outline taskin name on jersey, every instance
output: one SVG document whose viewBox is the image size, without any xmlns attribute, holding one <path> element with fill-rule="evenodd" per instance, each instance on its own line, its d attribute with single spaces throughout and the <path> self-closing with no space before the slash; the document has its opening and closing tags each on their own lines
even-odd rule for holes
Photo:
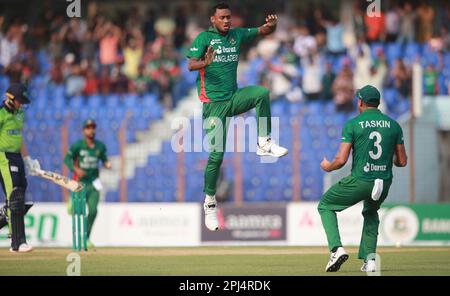
<svg viewBox="0 0 450 296">
<path fill-rule="evenodd" d="M 385 120 L 367 120 L 365 121 L 361 121 L 357 123 L 362 127 L 360 128 L 389 128 L 391 127 L 391 123 L 389 121 Z"/>
</svg>

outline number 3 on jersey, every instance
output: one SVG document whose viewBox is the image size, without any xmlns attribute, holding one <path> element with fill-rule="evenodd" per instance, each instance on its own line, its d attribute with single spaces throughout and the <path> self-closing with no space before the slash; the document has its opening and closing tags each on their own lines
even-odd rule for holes
<svg viewBox="0 0 450 296">
<path fill-rule="evenodd" d="M 376 160 L 380 158 L 382 154 L 382 147 L 380 146 L 381 140 L 382 142 L 382 137 L 380 133 L 376 131 L 372 131 L 374 132 L 370 133 L 369 138 L 371 140 L 375 138 L 374 147 L 375 145 L 376 153 L 373 152 L 375 151 L 369 151 L 369 155 L 372 159 Z"/>
</svg>

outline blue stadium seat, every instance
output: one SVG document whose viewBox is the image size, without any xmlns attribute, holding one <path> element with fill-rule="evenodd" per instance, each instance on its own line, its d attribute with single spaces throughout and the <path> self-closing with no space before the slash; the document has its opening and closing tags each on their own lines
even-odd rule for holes
<svg viewBox="0 0 450 296">
<path fill-rule="evenodd" d="M 98 94 L 94 94 L 87 97 L 87 102 L 89 107 L 92 108 L 103 108 L 104 102 L 103 103 L 103 98 L 102 96 Z"/>
</svg>

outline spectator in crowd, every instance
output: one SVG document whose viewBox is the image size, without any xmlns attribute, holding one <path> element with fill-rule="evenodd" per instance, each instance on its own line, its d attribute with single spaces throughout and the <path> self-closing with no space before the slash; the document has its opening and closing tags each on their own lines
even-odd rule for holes
<svg viewBox="0 0 450 296">
<path fill-rule="evenodd" d="M 110 93 L 112 90 L 110 74 L 109 69 L 105 67 L 101 68 L 100 76 L 98 80 L 98 88 L 100 93 L 104 95 Z"/>
<path fill-rule="evenodd" d="M 14 32 L 11 27 L 7 32 L 5 36 L 0 36 L 0 65 L 5 68 L 7 68 L 16 56 L 18 55 L 19 51 L 19 46 L 17 38 L 14 34 Z"/>
<path fill-rule="evenodd" d="M 308 56 L 301 60 L 302 68 L 303 66 L 303 72 L 302 87 L 306 100 L 315 100 L 319 99 L 322 85 L 321 84 L 321 76 L 322 78 L 320 58 L 318 54 L 315 50 L 311 50 Z"/>
<path fill-rule="evenodd" d="M 366 32 L 365 23 L 365 19 L 366 11 L 361 8 L 361 2 L 359 1 L 354 1 L 353 8 L 353 12 L 352 23 L 354 31 L 354 35 L 355 35 L 357 39 L 361 36 L 365 36 Z"/>
<path fill-rule="evenodd" d="M 416 14 L 410 2 L 405 2 L 403 6 L 403 10 L 402 8 L 399 13 L 400 15 L 400 32 L 398 42 L 402 43 L 402 44 L 406 43 L 410 43 L 414 41 L 415 39 L 415 26 Z"/>
<path fill-rule="evenodd" d="M 322 87 L 321 98 L 325 100 L 331 100 L 333 97 L 333 93 L 332 88 L 334 81 L 336 77 L 335 73 L 333 71 L 332 66 L 330 62 L 326 62 L 325 65 L 325 69 L 324 73 L 322 77 Z"/>
<path fill-rule="evenodd" d="M 350 67 L 350 62 L 347 58 L 344 62 L 343 67 L 341 71 L 337 76 L 333 83 L 332 90 L 334 94 L 333 100 L 336 106 L 336 111 L 348 112 L 352 112 L 354 108 L 353 105 L 353 97 L 354 93 L 353 80 L 353 75 L 352 71 Z"/>
<path fill-rule="evenodd" d="M 358 89 L 368 84 L 368 80 L 370 79 L 370 69 L 372 62 L 371 51 L 365 40 L 364 36 L 360 35 L 356 44 L 349 51 L 351 59 L 355 62 L 354 79 L 353 83 L 355 88 Z"/>
<path fill-rule="evenodd" d="M 157 34 L 157 36 L 169 38 L 173 38 L 173 34 L 175 30 L 176 26 L 176 24 L 172 17 L 169 14 L 168 8 L 164 6 L 163 6 L 159 14 L 154 26 L 155 26 L 155 30 Z"/>
<path fill-rule="evenodd" d="M 339 21 L 338 20 L 338 19 L 333 17 L 329 22 L 324 22 L 324 27 L 326 28 L 327 42 L 327 48 L 328 52 L 332 55 L 339 55 L 345 53 L 346 49 L 343 40 L 343 31 L 344 33 L 343 27 Z"/>
<path fill-rule="evenodd" d="M 121 36 L 121 32 L 120 28 L 114 25 L 110 22 L 108 22 L 104 25 L 100 26 L 97 30 L 96 34 L 99 41 L 99 57 L 101 66 L 111 70 L 115 64 L 119 61 L 118 48 Z"/>
<path fill-rule="evenodd" d="M 394 65 L 390 71 L 388 79 L 387 86 L 393 87 L 404 97 L 409 97 L 411 90 L 411 74 L 410 72 L 401 58 L 400 58 L 395 61 Z"/>
<path fill-rule="evenodd" d="M 442 48 L 441 50 L 445 52 L 449 52 L 450 50 L 450 35 L 449 28 L 444 26 L 443 25 L 440 29 L 440 37 L 442 44 Z"/>
<path fill-rule="evenodd" d="M 417 9 L 418 24 L 417 31 L 417 41 L 422 43 L 427 41 L 431 39 L 433 36 L 433 22 L 435 14 L 434 11 L 433 7 L 429 5 L 425 2 L 423 1 L 419 6 Z"/>
<path fill-rule="evenodd" d="M 127 77 L 122 71 L 122 67 L 120 63 L 118 63 L 113 66 L 111 73 L 111 84 L 112 92 L 115 93 L 120 94 L 124 94 L 128 92 L 129 88 L 129 81 Z"/>
<path fill-rule="evenodd" d="M 385 57 L 383 51 L 379 51 L 370 69 L 370 76 L 368 82 L 379 90 L 381 97 L 379 108 L 382 112 L 387 113 L 387 107 L 385 102 L 383 99 L 383 88 L 387 74 L 388 68 L 387 62 Z"/>
<path fill-rule="evenodd" d="M 178 78 L 180 72 L 175 51 L 172 45 L 166 41 L 164 41 L 159 45 L 154 48 L 154 58 L 150 60 L 146 66 L 146 70 L 153 81 L 159 95 L 159 99 L 164 105 L 168 109 L 172 108 L 172 104 L 171 91 L 175 82 Z"/>
<path fill-rule="evenodd" d="M 306 26 L 303 25 L 298 28 L 298 35 L 295 39 L 294 46 L 293 45 L 294 52 L 298 55 L 300 59 L 304 58 L 309 55 L 310 50 L 314 49 L 317 47 L 315 38 L 311 35 L 310 36 L 309 31 Z"/>
<path fill-rule="evenodd" d="M 60 85 L 64 83 L 64 78 L 62 68 L 63 63 L 61 58 L 55 58 L 50 69 L 50 84 L 55 85 Z"/>
<path fill-rule="evenodd" d="M 95 70 L 91 67 L 89 67 L 86 69 L 85 80 L 85 86 L 83 92 L 86 95 L 92 95 L 98 93 L 98 81 Z"/>
<path fill-rule="evenodd" d="M 149 86 L 151 82 L 150 76 L 145 73 L 145 66 L 141 64 L 138 68 L 138 73 L 137 77 L 133 80 L 133 90 L 138 94 L 144 94 L 149 90 Z"/>
<path fill-rule="evenodd" d="M 132 80 L 136 78 L 138 74 L 138 69 L 143 53 L 143 43 L 141 39 L 136 39 L 135 37 L 131 37 L 128 41 L 127 45 L 123 51 L 124 60 L 123 71 L 125 75 L 126 75 L 128 79 Z"/>
<path fill-rule="evenodd" d="M 87 30 L 84 34 L 82 41 L 81 50 L 81 59 L 83 64 L 85 64 L 90 63 L 94 61 L 96 57 L 96 50 L 97 44 L 92 32 L 88 30 Z"/>
<path fill-rule="evenodd" d="M 398 37 L 400 30 L 400 19 L 399 10 L 397 5 L 392 5 L 390 9 L 387 11 L 386 16 L 386 42 L 395 42 L 398 38 Z"/>
<path fill-rule="evenodd" d="M 438 76 L 439 74 L 432 63 L 429 63 L 426 68 L 423 74 L 425 95 L 437 95 L 439 90 L 438 87 Z"/>
<path fill-rule="evenodd" d="M 67 77 L 65 82 L 66 90 L 66 95 L 70 97 L 73 96 L 77 95 L 81 95 L 84 89 L 86 84 L 86 80 L 83 75 L 82 75 L 80 66 L 77 64 L 73 64 L 71 68 L 71 74 Z"/>
<path fill-rule="evenodd" d="M 74 57 L 74 63 L 79 64 L 81 59 L 80 58 L 80 53 L 81 45 L 77 38 L 76 34 L 71 28 L 67 27 L 63 30 L 65 30 L 63 44 L 63 52 L 66 54 L 72 54 Z"/>
<path fill-rule="evenodd" d="M 50 41 L 48 44 L 47 49 L 47 53 L 50 59 L 54 61 L 55 60 L 59 60 L 63 58 L 63 44 L 61 34 L 58 32 L 53 32 L 51 35 Z"/>
</svg>

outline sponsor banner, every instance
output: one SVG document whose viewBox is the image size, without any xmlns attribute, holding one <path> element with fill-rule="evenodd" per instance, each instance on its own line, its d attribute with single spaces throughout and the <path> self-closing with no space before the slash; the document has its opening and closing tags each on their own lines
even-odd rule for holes
<svg viewBox="0 0 450 296">
<path fill-rule="evenodd" d="M 379 246 L 406 245 L 446 245 L 450 244 L 450 205 L 446 204 L 418 204 L 416 205 L 385 205 L 378 211 L 380 219 L 378 242 Z M 301 203 L 289 203 L 287 210 L 287 234 L 288 244 L 293 245 L 327 245 L 326 237 L 317 208 L 318 203 L 299 202 Z M 363 205 L 360 203 L 341 212 L 337 213 L 339 229 L 343 245 L 354 246 L 359 246 L 363 224 L 363 217 L 361 214 Z"/>
<path fill-rule="evenodd" d="M 300 202 L 298 203 L 289 203 L 287 210 L 287 215 L 288 219 L 287 226 L 287 235 L 288 243 L 292 245 L 304 245 L 308 246 L 327 245 L 327 241 L 324 229 L 323 228 L 320 216 L 317 210 L 318 203 L 312 202 Z M 342 243 L 345 245 L 358 245 L 361 238 L 363 219 L 361 212 L 363 207 L 362 203 L 361 203 L 349 208 L 344 211 L 337 213 L 338 223 Z M 382 210 L 378 211 L 381 215 Z"/>
<path fill-rule="evenodd" d="M 199 204 L 151 203 L 101 204 L 98 209 L 98 213 L 91 236 L 93 243 L 98 246 L 196 246 L 200 244 L 200 217 L 201 208 Z M 70 247 L 72 243 L 72 217 L 68 214 L 66 204 L 60 203 L 37 203 L 30 210 L 25 219 L 27 239 L 32 246 L 63 247 Z M 4 227 L 0 232 L 0 247 L 10 246 L 10 241 L 7 237 L 9 227 Z"/>
<path fill-rule="evenodd" d="M 66 206 L 60 203 L 47 203 L 45 204 L 35 204 L 29 211 L 24 220 L 25 224 L 27 241 L 31 243 L 32 246 L 68 246 L 71 242 L 71 224 L 71 216 L 68 214 Z M 10 240 L 8 237 L 8 226 L 6 226 L 0 230 L 0 247 L 10 246 Z"/>
<path fill-rule="evenodd" d="M 415 244 L 413 243 L 425 244 L 429 243 L 450 244 L 450 204 L 414 204 L 412 205 L 388 205 L 384 206 L 386 211 L 380 224 L 380 234 L 388 243 L 403 244 Z"/>
<path fill-rule="evenodd" d="M 278 242 L 286 240 L 286 205 L 263 205 L 251 204 L 239 206 L 223 204 L 218 209 L 219 224 L 221 230 L 216 232 L 209 231 L 202 222 L 202 226 L 201 238 L 202 242 L 219 242 L 223 243 L 230 242 Z M 200 216 L 202 221 L 204 218 L 203 213 Z"/>
<path fill-rule="evenodd" d="M 183 204 L 169 203 L 155 203 L 153 204 L 129 203 L 125 206 L 122 204 L 112 204 L 108 206 L 108 224 L 103 224 L 104 228 L 102 232 L 109 234 L 105 241 L 109 245 L 153 246 L 194 246 L 199 245 L 200 237 L 200 205 L 187 203 Z M 100 232 L 100 227 L 95 230 Z"/>
</svg>

